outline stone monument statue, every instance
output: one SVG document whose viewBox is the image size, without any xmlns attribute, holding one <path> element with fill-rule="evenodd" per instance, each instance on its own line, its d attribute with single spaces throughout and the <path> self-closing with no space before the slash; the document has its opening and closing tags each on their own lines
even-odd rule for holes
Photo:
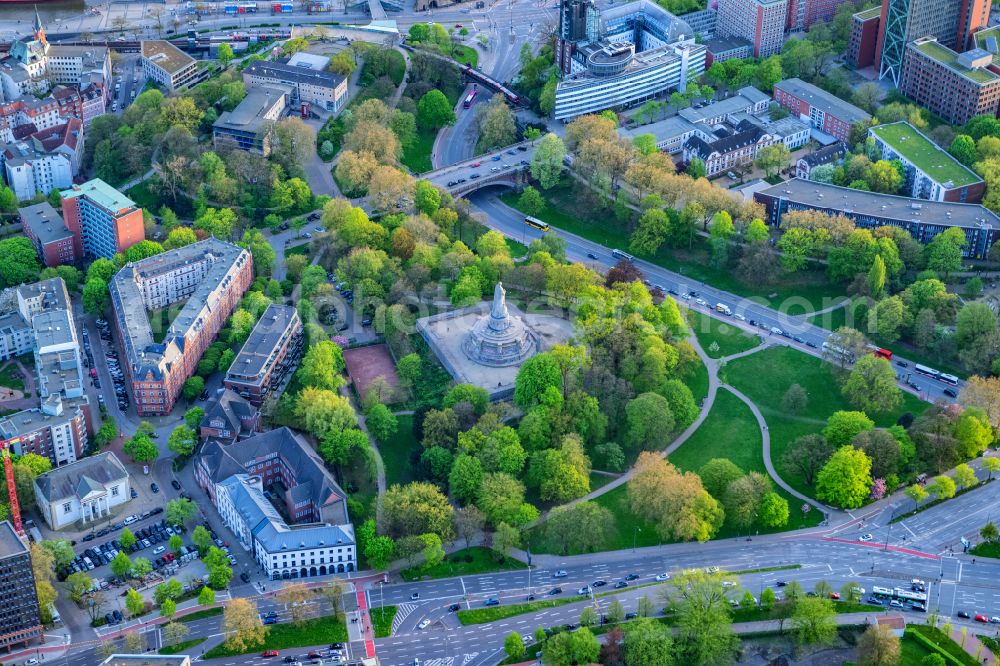
<svg viewBox="0 0 1000 666">
<path fill-rule="evenodd" d="M 538 338 L 520 317 L 513 317 L 508 313 L 503 285 L 498 282 L 495 287 L 493 302 L 489 314 L 482 317 L 474 324 L 462 343 L 462 349 L 470 360 L 482 365 L 497 367 L 504 367 L 519 364 L 538 350 Z"/>
</svg>

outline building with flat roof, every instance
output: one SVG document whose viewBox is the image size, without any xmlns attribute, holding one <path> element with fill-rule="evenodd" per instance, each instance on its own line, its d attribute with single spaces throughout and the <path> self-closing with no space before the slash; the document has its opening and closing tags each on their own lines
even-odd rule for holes
<svg viewBox="0 0 1000 666">
<path fill-rule="evenodd" d="M 706 69 L 716 62 L 723 62 L 727 60 L 740 59 L 746 59 L 752 57 L 753 53 L 753 46 L 748 40 L 738 37 L 721 37 L 708 40 L 704 42 L 706 49 Z"/>
<path fill-rule="evenodd" d="M 347 513 L 346 495 L 326 469 L 324 463 L 309 445 L 289 429 L 284 427 L 229 444 L 210 439 L 195 460 L 195 478 L 201 488 L 207 492 L 227 526 L 233 530 L 243 548 L 249 552 L 264 572 L 273 580 L 317 576 L 355 571 L 357 566 L 354 530 Z M 283 510 L 280 514 L 265 495 L 265 492 L 283 502 Z"/>
<path fill-rule="evenodd" d="M 102 666 L 191 666 L 191 660 L 190 656 L 184 655 L 161 655 L 148 653 L 146 654 L 112 654 L 99 664 Z"/>
<path fill-rule="evenodd" d="M 796 178 L 755 193 L 754 198 L 766 207 L 768 224 L 778 227 L 784 213 L 791 210 L 815 210 L 848 217 L 859 227 L 873 229 L 882 226 L 894 226 L 907 230 L 915 240 L 927 244 L 937 235 L 950 228 L 961 228 L 968 240 L 964 256 L 981 259 L 1000 238 L 1000 217 L 982 205 L 930 201 L 863 191 L 800 179 Z"/>
<path fill-rule="evenodd" d="M 678 16 L 678 18 L 688 24 L 695 36 L 705 40 L 711 39 L 715 34 L 717 22 L 717 11 L 712 7 L 702 10 L 698 10 Z"/>
<path fill-rule="evenodd" d="M 878 40 L 879 25 L 881 18 L 881 7 L 875 7 L 870 9 L 859 12 L 852 15 L 846 55 L 847 62 L 857 69 L 865 68 L 874 65 L 876 45 Z"/>
<path fill-rule="evenodd" d="M 874 139 L 876 148 L 884 160 L 901 160 L 905 173 L 904 193 L 911 197 L 936 201 L 947 201 L 965 203 L 979 203 L 983 197 L 985 186 L 982 178 L 960 163 L 945 150 L 938 146 L 908 123 L 902 121 L 894 123 L 870 127 L 868 133 Z"/>
<path fill-rule="evenodd" d="M 39 511 L 51 529 L 58 530 L 79 522 L 83 524 L 92 523 L 111 516 L 114 509 L 130 501 L 130 474 L 114 453 L 109 451 L 88 457 L 39 475 L 34 481 L 36 501 Z"/>
<path fill-rule="evenodd" d="M 142 69 L 148 77 L 172 92 L 191 83 L 197 74 L 197 67 L 196 60 L 166 40 L 142 40 L 140 50 Z"/>
<path fill-rule="evenodd" d="M 270 125 L 278 120 L 284 113 L 289 92 L 288 88 L 261 86 L 250 89 L 237 107 L 231 111 L 224 111 L 213 125 L 213 142 L 216 150 L 228 148 L 248 151 L 267 156 L 270 152 L 270 139 L 267 131 Z"/>
<path fill-rule="evenodd" d="M 834 17 L 838 7 L 849 0 L 788 0 L 787 18 L 785 28 L 786 32 L 808 31 L 815 22 L 830 22 Z"/>
<path fill-rule="evenodd" d="M 1000 76 L 989 68 L 993 63 L 993 55 L 987 51 L 976 49 L 959 54 L 930 37 L 924 37 L 916 40 L 907 45 L 899 87 L 900 92 L 950 123 L 961 125 L 977 115 L 995 116 L 1000 106 Z"/>
<path fill-rule="evenodd" d="M 717 37 L 739 37 L 751 43 L 754 57 L 764 58 L 781 52 L 785 37 L 785 26 L 788 15 L 788 0 L 719 0 L 717 7 L 718 16 L 716 31 Z"/>
<path fill-rule="evenodd" d="M 36 205 L 19 208 L 18 212 L 24 233 L 33 243 L 40 259 L 47 268 L 65 264 L 76 264 L 80 258 L 75 253 L 74 235 L 65 225 L 56 210 L 47 201 Z"/>
<path fill-rule="evenodd" d="M 937 38 L 942 45 L 959 52 L 964 51 L 973 43 L 972 35 L 988 24 L 991 0 L 883 0 L 879 22 L 874 64 L 881 77 L 889 76 L 898 87 L 905 67 L 908 46 L 912 41 L 929 36 Z"/>
<path fill-rule="evenodd" d="M 84 146 L 84 136 L 82 120 L 71 118 L 60 124 L 36 131 L 34 125 L 26 124 L 16 128 L 11 142 L 0 144 L 0 160 L 3 164 L 4 178 L 20 201 L 31 199 L 40 194 L 46 195 L 53 190 L 71 186 L 74 176 L 79 172 Z"/>
<path fill-rule="evenodd" d="M 247 250 L 215 238 L 211 238 L 126 265 L 114 276 L 109 286 L 114 322 L 123 353 L 122 362 L 131 384 L 139 416 L 169 414 L 185 382 L 193 374 L 204 351 L 217 334 L 251 284 L 253 277 L 252 256 Z M 148 312 L 184 302 L 160 343 L 154 340 Z"/>
<path fill-rule="evenodd" d="M 144 226 L 142 210 L 128 197 L 100 179 L 93 179 L 80 185 L 75 185 L 60 193 L 65 226 L 74 234 L 75 255 L 82 258 L 103 258 L 110 259 L 144 239 Z"/>
<path fill-rule="evenodd" d="M 556 64 L 561 76 L 556 88 L 554 119 L 566 121 L 578 116 L 603 110 L 627 108 L 672 89 L 685 89 L 689 80 L 693 81 L 705 71 L 705 45 L 695 43 L 691 27 L 648 0 L 639 0 L 602 10 L 589 0 L 563 0 L 560 11 L 560 22 L 556 47 Z"/>
<path fill-rule="evenodd" d="M 0 523 L 0 597 L 5 601 L 0 608 L 0 646 L 9 652 L 15 647 L 41 641 L 43 631 L 30 554 L 27 544 L 18 536 L 10 522 L 5 520 Z"/>
<path fill-rule="evenodd" d="M 253 61 L 243 71 L 243 78 L 248 90 L 261 86 L 288 88 L 290 105 L 296 107 L 305 102 L 318 105 L 323 109 L 330 112 L 339 112 L 345 105 L 348 98 L 348 86 L 346 77 L 324 70 L 318 70 L 314 68 L 270 61 Z"/>
<path fill-rule="evenodd" d="M 774 100 L 812 127 L 841 141 L 846 142 L 851 128 L 855 123 L 868 121 L 872 117 L 861 109 L 814 85 L 797 78 L 791 78 L 776 83 L 774 87 Z"/>
<path fill-rule="evenodd" d="M 263 314 L 228 370 L 223 385 L 246 399 L 255 407 L 260 407 L 267 398 L 294 370 L 301 355 L 303 325 L 294 306 L 270 304 Z"/>
</svg>

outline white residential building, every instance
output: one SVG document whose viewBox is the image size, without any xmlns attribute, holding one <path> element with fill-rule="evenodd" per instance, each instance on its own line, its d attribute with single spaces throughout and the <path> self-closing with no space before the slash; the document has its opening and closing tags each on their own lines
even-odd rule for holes
<svg viewBox="0 0 1000 666">
<path fill-rule="evenodd" d="M 167 41 L 159 40 L 143 40 L 141 44 L 141 61 L 143 69 L 147 76 L 169 90 L 174 91 L 191 83 L 197 73 L 197 67 L 196 60 Z"/>
<path fill-rule="evenodd" d="M 112 452 L 105 452 L 50 471 L 38 476 L 34 482 L 37 503 L 40 512 L 51 529 L 57 530 L 71 525 L 77 522 L 90 523 L 110 516 L 115 508 L 130 501 L 130 478 L 127 470 Z"/>
</svg>

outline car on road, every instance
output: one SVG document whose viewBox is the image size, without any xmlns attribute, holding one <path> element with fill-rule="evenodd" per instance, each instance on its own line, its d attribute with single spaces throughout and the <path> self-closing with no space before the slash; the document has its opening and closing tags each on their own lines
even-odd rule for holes
<svg viewBox="0 0 1000 666">
<path fill-rule="evenodd" d="M 263 625 L 269 625 L 276 624 L 279 622 L 277 617 L 267 617 L 262 620 Z"/>
<path fill-rule="evenodd" d="M 866 599 L 866 603 L 872 604 L 875 605 L 882 605 L 885 603 L 883 600 L 873 597 L 868 597 L 870 598 Z"/>
<path fill-rule="evenodd" d="M 833 600 L 840 600 L 841 596 L 839 592 L 830 592 L 829 597 Z"/>
<path fill-rule="evenodd" d="M 473 168 L 477 168 L 481 166 L 481 162 L 477 161 L 477 162 L 471 164 L 470 166 Z"/>
<path fill-rule="evenodd" d="M 553 578 L 560 578 L 565 577 L 569 574 L 564 570 L 558 570 L 553 573 Z"/>
<path fill-rule="evenodd" d="M 788 584 L 785 581 L 781 580 L 775 582 L 776 587 L 784 587 Z"/>
<path fill-rule="evenodd" d="M 492 161 L 500 161 L 502 158 L 503 157 L 499 154 L 492 156 Z"/>
<path fill-rule="evenodd" d="M 617 582 L 616 582 L 614 586 L 615 589 L 620 589 L 628 587 L 628 583 L 626 581 L 622 580 Z"/>
<path fill-rule="evenodd" d="M 990 623 L 996 624 L 1000 624 L 1000 617 L 996 616 L 992 616 L 990 619 Z"/>
<path fill-rule="evenodd" d="M 977 613 L 974 618 L 975 621 L 983 623 L 988 623 L 989 619 L 984 615 L 980 613 Z"/>
<path fill-rule="evenodd" d="M 422 630 L 429 626 L 431 624 L 431 620 L 429 619 L 423 619 L 417 626 L 418 629 Z"/>
<path fill-rule="evenodd" d="M 496 606 L 500 604 L 499 598 L 494 597 L 489 597 L 484 602 L 484 606 Z"/>
<path fill-rule="evenodd" d="M 594 588 L 606 586 L 608 584 L 607 581 L 606 581 L 599 579 L 594 581 L 591 585 Z"/>
<path fill-rule="evenodd" d="M 251 578 L 249 574 L 246 572 L 242 572 L 240 575 L 240 579 L 245 583 L 249 583 Z"/>
<path fill-rule="evenodd" d="M 326 231 L 324 226 L 317 226 L 313 228 L 316 233 L 322 233 Z"/>
<path fill-rule="evenodd" d="M 592 260 L 598 260 L 598 258 L 596 254 L 592 253 L 587 253 L 587 257 Z"/>
<path fill-rule="evenodd" d="M 895 607 L 902 608 L 903 606 L 902 602 L 894 599 L 890 600 L 889 604 L 891 607 Z"/>
<path fill-rule="evenodd" d="M 866 534 L 862 534 L 859 538 L 859 541 L 863 542 L 867 542 L 872 540 L 873 539 L 873 535 L 869 533 L 864 533 Z"/>
<path fill-rule="evenodd" d="M 454 603 L 449 606 L 448 609 L 451 612 L 456 612 L 461 609 L 460 608 L 460 604 Z"/>
<path fill-rule="evenodd" d="M 711 574 L 715 574 L 719 572 L 719 567 L 715 566 L 710 566 L 705 569 L 706 573 Z"/>
<path fill-rule="evenodd" d="M 419 599 L 419 592 L 415 592 L 411 594 L 410 598 L 411 600 L 415 600 Z"/>
<path fill-rule="evenodd" d="M 275 657 L 279 656 L 279 655 L 278 651 L 274 650 L 266 650 L 261 653 L 261 656 L 266 658 L 269 657 Z"/>
<path fill-rule="evenodd" d="M 703 307 L 708 305 L 706 301 L 704 299 L 700 298 L 696 298 L 695 301 L 697 304 L 703 306 Z"/>
<path fill-rule="evenodd" d="M 176 490 L 181 490 L 181 484 L 176 479 L 172 479 L 171 482 L 172 487 Z"/>
<path fill-rule="evenodd" d="M 784 333 L 780 328 L 776 327 L 772 327 L 771 329 L 770 327 L 770 332 L 775 335 L 784 335 Z"/>
<path fill-rule="evenodd" d="M 585 586 L 578 589 L 577 594 L 582 595 L 590 594 L 592 590 L 590 586 Z"/>
<path fill-rule="evenodd" d="M 550 590 L 547 594 L 552 596 L 560 594 L 564 591 L 559 587 L 555 587 Z"/>
<path fill-rule="evenodd" d="M 957 394 L 958 395 L 956 391 L 950 388 L 945 388 L 943 391 L 944 394 L 948 396 L 953 398 L 957 398 Z"/>
<path fill-rule="evenodd" d="M 634 573 L 630 573 L 623 579 L 626 581 L 633 581 L 638 579 L 639 575 Z"/>
<path fill-rule="evenodd" d="M 150 484 L 150 488 L 153 493 L 159 493 L 159 488 L 158 486 L 155 482 Z"/>
<path fill-rule="evenodd" d="M 970 618 L 970 614 L 968 612 L 964 611 L 957 611 L 956 616 L 960 618 L 968 619 Z"/>
<path fill-rule="evenodd" d="M 670 575 L 667 573 L 661 573 L 663 574 L 658 574 L 655 578 L 656 581 L 660 582 L 665 581 L 670 579 Z"/>
</svg>

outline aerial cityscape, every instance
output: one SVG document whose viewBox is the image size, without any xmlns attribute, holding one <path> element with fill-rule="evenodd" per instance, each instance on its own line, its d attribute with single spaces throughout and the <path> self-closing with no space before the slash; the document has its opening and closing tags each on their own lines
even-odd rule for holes
<svg viewBox="0 0 1000 666">
<path fill-rule="evenodd" d="M 335 665 L 340 666 L 848 666 L 1000 666 L 1000 379 L 1000 8 L 985 0 L 125 0 L 0 1 L 0 445 L 6 486 L 0 508 L 0 663 L 21 666 Z"/>
</svg>

